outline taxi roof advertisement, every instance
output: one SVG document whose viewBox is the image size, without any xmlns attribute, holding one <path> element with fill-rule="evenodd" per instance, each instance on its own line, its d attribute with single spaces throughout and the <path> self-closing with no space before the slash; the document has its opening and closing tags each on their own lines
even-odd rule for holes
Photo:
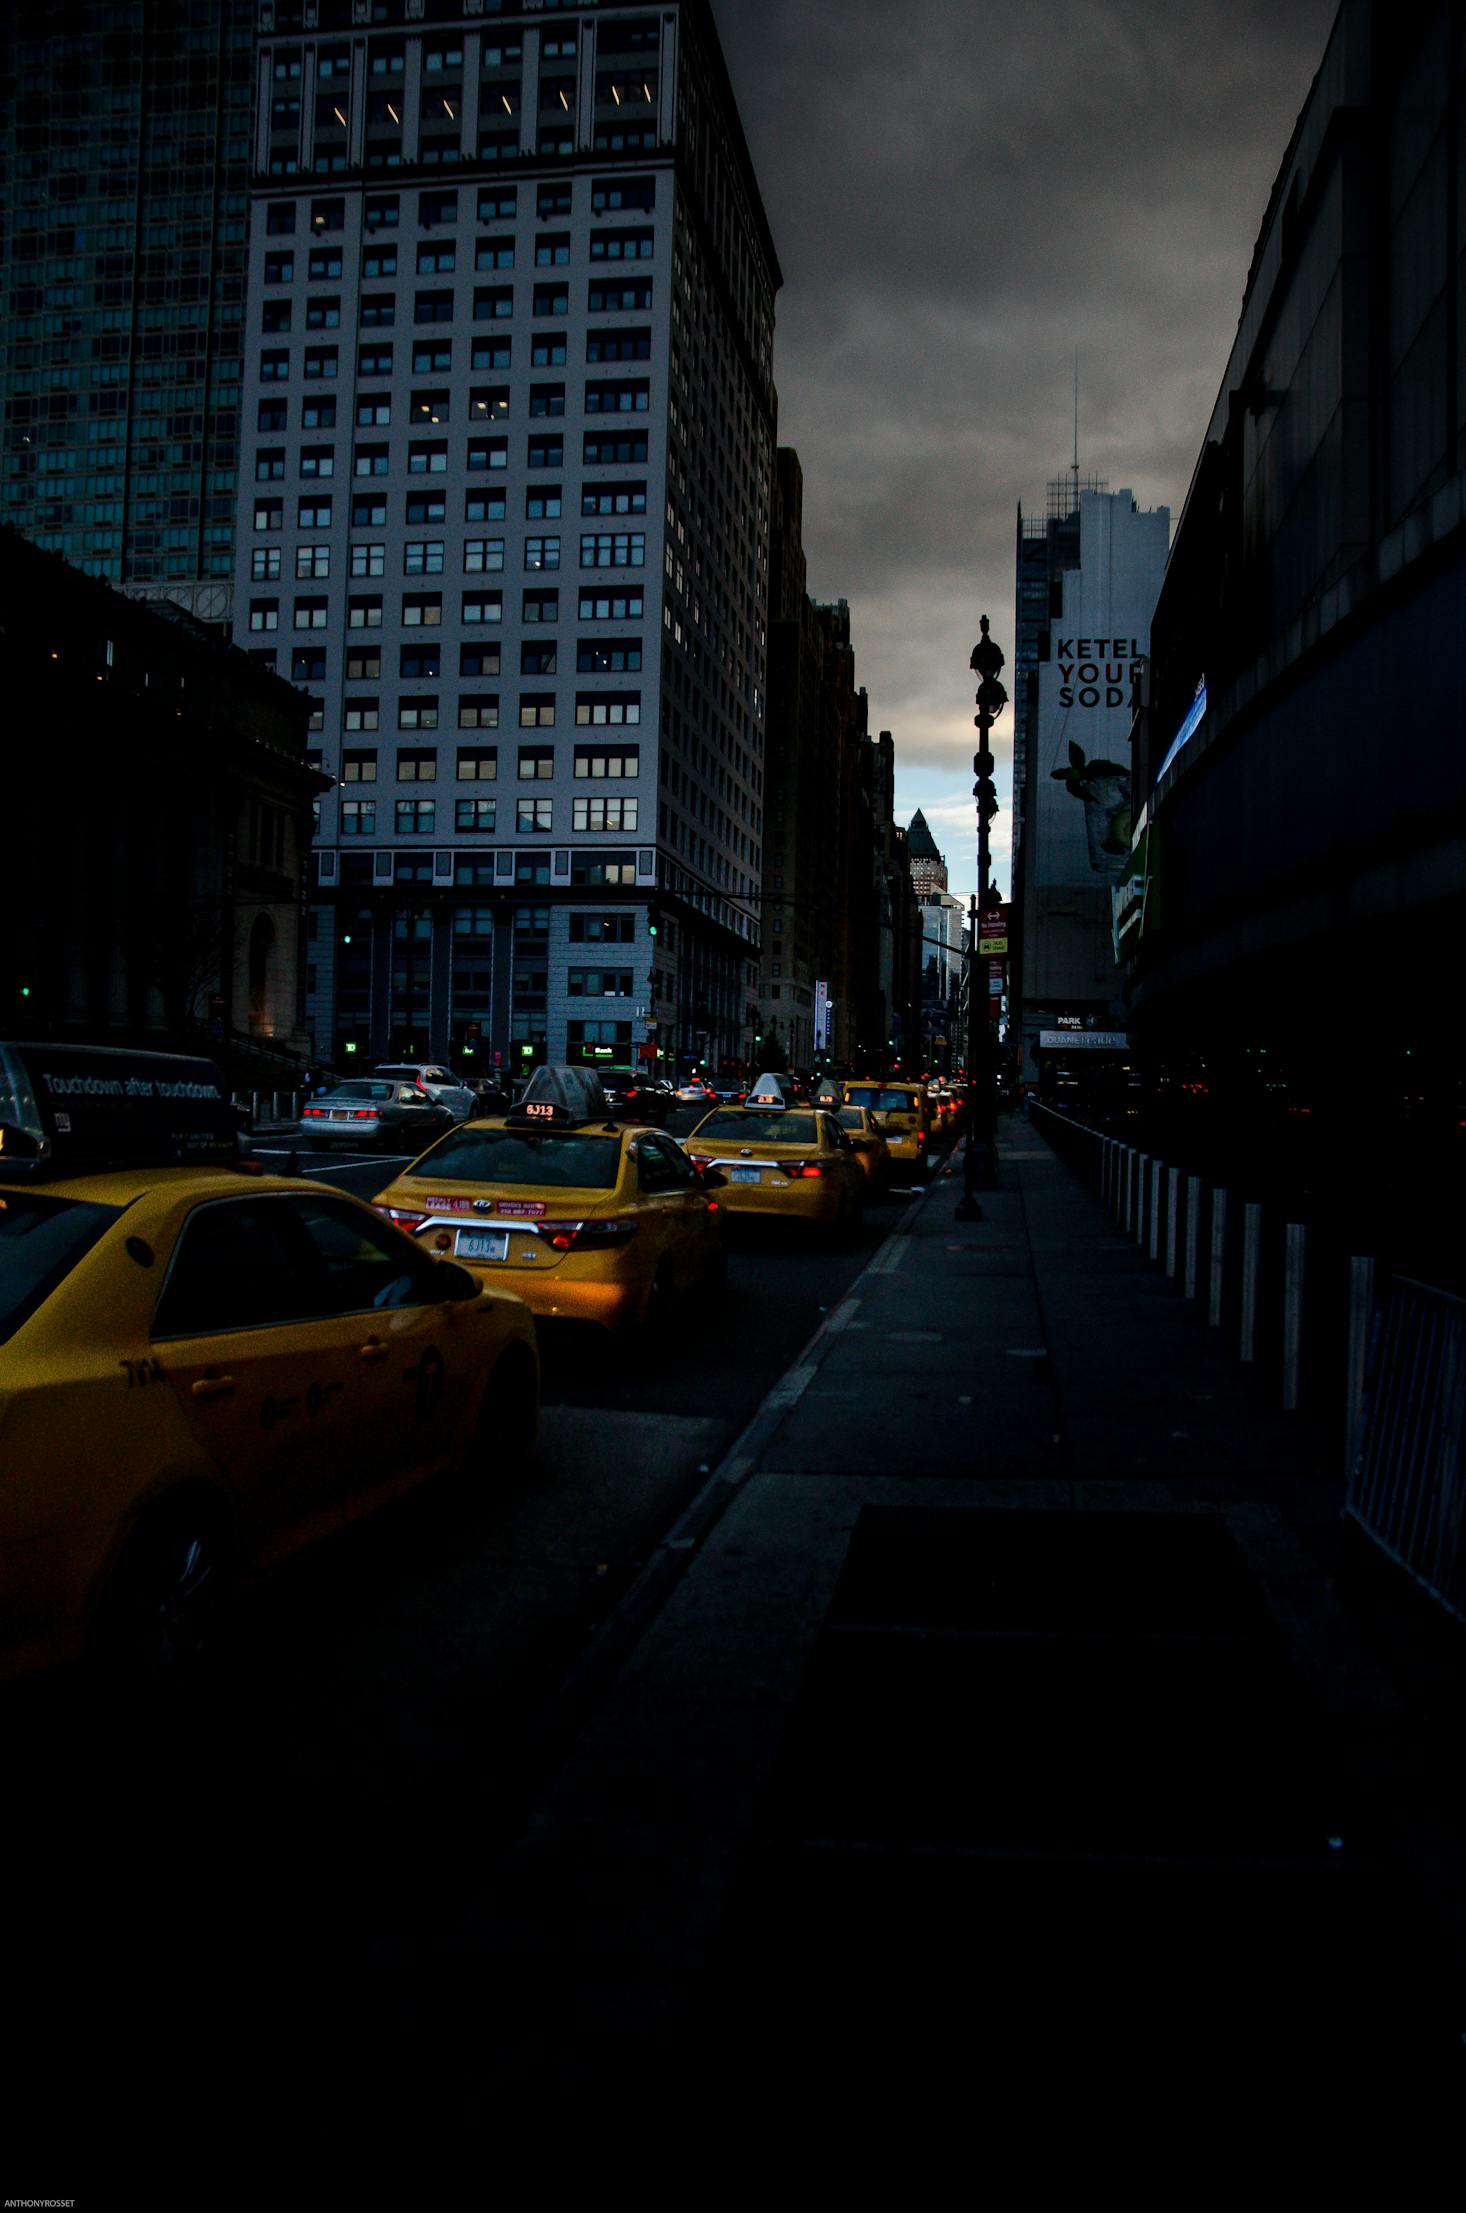
<svg viewBox="0 0 1466 2213">
<path fill-rule="evenodd" d="M 40 1139 L 51 1173 L 79 1164 L 228 1160 L 238 1153 L 234 1117 L 218 1071 L 208 1060 L 186 1056 L 51 1042 L 0 1044 L 0 1118 Z"/>
</svg>

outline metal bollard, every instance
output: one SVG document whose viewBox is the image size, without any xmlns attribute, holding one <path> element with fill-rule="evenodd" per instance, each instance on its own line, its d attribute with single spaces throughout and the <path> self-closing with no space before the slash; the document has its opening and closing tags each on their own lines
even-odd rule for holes
<svg viewBox="0 0 1466 2213">
<path fill-rule="evenodd" d="M 1168 1191 L 1166 1237 L 1166 1276 L 1173 1281 L 1176 1276 L 1178 1264 L 1179 1199 L 1181 1176 L 1179 1168 L 1173 1167 L 1168 1171 Z"/>
<path fill-rule="evenodd" d="M 1255 1361 L 1261 1253 L 1262 1207 L 1261 1202 L 1245 1202 L 1244 1216 L 1239 1357 L 1244 1364 Z"/>
<path fill-rule="evenodd" d="M 1163 1165 L 1158 1158 L 1151 1162 L 1149 1241 L 1149 1256 L 1152 1261 L 1159 1259 L 1160 1241 L 1161 1196 Z"/>
<path fill-rule="evenodd" d="M 1222 1321 L 1228 1194 L 1224 1188 L 1214 1188 L 1212 1196 L 1210 1235 L 1210 1269 L 1208 1315 L 1208 1326 L 1219 1327 Z"/>
<path fill-rule="evenodd" d="M 1194 1300 L 1197 1294 L 1198 1272 L 1199 1224 L 1201 1204 L 1202 1182 L 1200 1176 L 1189 1176 L 1187 1184 L 1185 1255 L 1183 1291 L 1187 1300 Z"/>
<path fill-rule="evenodd" d="M 1352 1478 L 1363 1402 L 1365 1367 L 1373 1316 L 1376 1263 L 1371 1256 L 1351 1256 L 1349 1260 L 1349 1302 L 1345 1375 L 1344 1439 L 1344 1474 L 1346 1483 Z"/>
<path fill-rule="evenodd" d="M 1283 1319 L 1282 1403 L 1284 1410 L 1296 1411 L 1299 1399 L 1302 1324 L 1306 1254 L 1306 1225 L 1289 1223 L 1285 1227 L 1285 1253 Z"/>
<path fill-rule="evenodd" d="M 1138 1155 L 1132 1226 L 1132 1232 L 1138 1245 L 1143 1244 L 1145 1235 L 1145 1209 L 1148 1178 L 1147 1173 L 1150 1163 L 1149 1155 L 1142 1153 Z"/>
</svg>

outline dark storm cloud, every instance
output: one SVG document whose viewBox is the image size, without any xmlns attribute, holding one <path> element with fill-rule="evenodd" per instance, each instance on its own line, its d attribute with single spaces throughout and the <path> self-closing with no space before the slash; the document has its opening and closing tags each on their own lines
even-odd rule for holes
<svg viewBox="0 0 1466 2213">
<path fill-rule="evenodd" d="M 906 0 L 712 0 L 782 266 L 775 354 L 781 441 L 799 450 L 805 477 L 804 529 L 812 594 L 851 600 L 857 676 L 869 689 L 873 721 L 896 732 L 898 773 L 962 768 L 970 745 L 967 658 L 983 610 L 1011 652 L 1015 506 L 1042 513 L 1045 486 L 1071 459 L 1074 349 L 1080 352 L 1080 464 L 1148 505 L 1180 507 L 1232 341 L 1254 237 L 1336 10 L 1327 0 Z"/>
</svg>

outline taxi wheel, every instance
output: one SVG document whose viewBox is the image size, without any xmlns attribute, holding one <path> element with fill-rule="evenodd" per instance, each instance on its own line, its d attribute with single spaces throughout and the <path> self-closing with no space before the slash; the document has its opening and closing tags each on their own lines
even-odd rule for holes
<svg viewBox="0 0 1466 2213">
<path fill-rule="evenodd" d="M 223 1515 L 207 1498 L 199 1496 L 160 1509 L 142 1524 L 127 1546 L 103 1609 L 97 1642 L 100 1655 L 135 1679 L 173 1681 L 200 1659 L 223 1615 L 233 1580 L 233 1563 Z"/>
</svg>

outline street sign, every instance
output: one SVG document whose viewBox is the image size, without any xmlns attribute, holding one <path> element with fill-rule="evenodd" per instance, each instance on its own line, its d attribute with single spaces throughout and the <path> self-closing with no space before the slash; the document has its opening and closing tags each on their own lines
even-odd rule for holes
<svg viewBox="0 0 1466 2213">
<path fill-rule="evenodd" d="M 1009 949 L 1009 941 L 1006 935 L 999 936 L 979 936 L 978 950 L 980 955 L 1006 955 Z"/>
</svg>

